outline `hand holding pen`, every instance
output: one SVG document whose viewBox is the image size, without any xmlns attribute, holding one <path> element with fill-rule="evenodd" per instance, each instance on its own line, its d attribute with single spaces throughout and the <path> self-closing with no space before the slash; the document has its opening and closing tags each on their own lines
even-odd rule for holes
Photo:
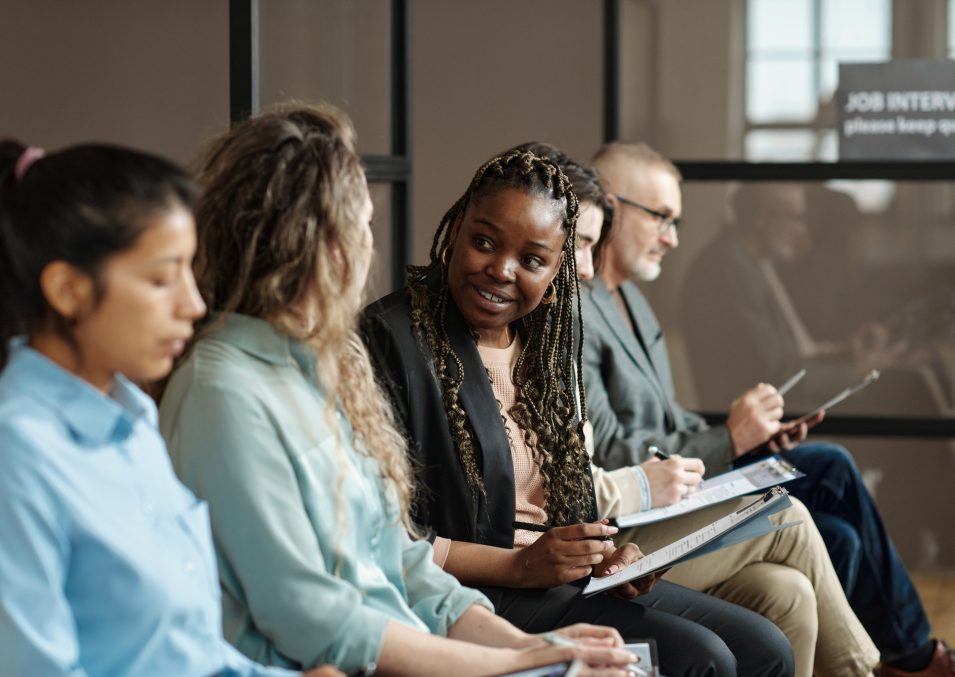
<svg viewBox="0 0 955 677">
<path fill-rule="evenodd" d="M 702 481 L 705 470 L 703 462 L 696 458 L 685 458 L 677 454 L 669 454 L 656 445 L 649 445 L 647 451 L 654 457 L 640 465 L 646 475 L 652 500 L 651 507 L 663 507 L 677 502 L 687 495 L 693 492 Z"/>
<path fill-rule="evenodd" d="M 545 532 L 533 544 L 513 551 L 517 560 L 515 568 L 515 587 L 547 588 L 577 580 L 593 573 L 595 567 L 603 562 L 614 550 L 613 542 L 609 539 L 618 531 L 617 527 L 609 525 L 607 519 L 596 522 L 549 528 L 539 527 Z"/>
<path fill-rule="evenodd" d="M 774 453 L 793 448 L 805 440 L 809 430 L 823 420 L 824 412 L 818 412 L 811 417 L 790 423 L 781 422 L 784 404 L 783 397 L 805 377 L 807 369 L 800 369 L 777 389 L 768 384 L 761 384 L 750 390 L 733 403 L 727 423 L 737 456 L 756 451 L 767 451 Z"/>
<path fill-rule="evenodd" d="M 564 635 L 557 632 L 548 632 L 541 636 L 545 641 L 556 646 L 573 647 L 579 647 L 583 642 L 577 639 L 568 638 Z M 632 659 L 624 674 L 642 677 L 649 675 L 650 673 L 639 665 L 640 657 L 631 654 Z M 589 674 L 581 659 L 576 659 L 565 674 L 565 677 L 585 677 Z"/>
</svg>

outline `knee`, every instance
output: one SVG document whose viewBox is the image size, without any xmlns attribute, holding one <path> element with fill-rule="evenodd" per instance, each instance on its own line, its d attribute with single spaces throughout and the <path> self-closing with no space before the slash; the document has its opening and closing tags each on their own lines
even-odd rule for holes
<svg viewBox="0 0 955 677">
<path fill-rule="evenodd" d="M 801 572 L 789 567 L 781 566 L 773 570 L 765 599 L 764 615 L 770 619 L 788 635 L 796 632 L 816 634 L 813 630 L 818 627 L 818 618 L 816 592 L 809 578 Z"/>
<path fill-rule="evenodd" d="M 738 675 L 738 666 L 736 657 L 724 641 L 715 633 L 701 627 L 692 639 L 686 646 L 686 650 L 681 657 L 685 663 L 683 669 L 678 673 L 696 677 L 712 677 L 733 676 Z"/>
<path fill-rule="evenodd" d="M 819 512 L 815 517 L 816 526 L 826 545 L 834 564 L 838 561 L 843 562 L 854 563 L 858 561 L 862 547 L 862 540 L 861 535 L 856 527 L 847 521 L 837 516 Z"/>
<path fill-rule="evenodd" d="M 859 474 L 853 456 L 844 446 L 828 443 L 824 444 L 811 445 L 808 450 L 819 459 L 824 461 L 833 470 L 846 472 L 854 474 Z"/>
<path fill-rule="evenodd" d="M 795 672 L 795 660 L 792 644 L 784 632 L 776 625 L 765 619 L 760 619 L 764 621 L 763 626 L 749 647 L 751 651 L 746 660 L 749 667 L 740 673 L 777 677 L 791 677 Z M 803 595 L 796 601 L 793 611 L 797 609 L 803 613 L 809 609 L 815 614 L 815 599 L 813 591 L 811 597 Z M 814 618 L 812 626 L 817 626 L 817 622 Z M 809 591 L 813 590 L 809 584 Z M 808 584 L 807 580 L 803 577 L 804 581 Z"/>
<path fill-rule="evenodd" d="M 767 638 L 766 644 L 761 647 L 762 653 L 760 658 L 762 669 L 759 673 L 768 677 L 791 677 L 796 673 L 795 660 L 791 643 L 778 627 L 773 626 L 773 635 L 771 639 Z"/>
<path fill-rule="evenodd" d="M 795 568 L 781 564 L 763 562 L 748 565 L 735 578 L 736 584 L 742 588 L 740 594 L 735 595 L 733 600 L 769 619 L 791 640 L 807 641 L 814 647 L 818 629 L 818 616 L 816 591 L 809 577 Z"/>
<path fill-rule="evenodd" d="M 837 516 L 818 512 L 815 516 L 816 525 L 828 551 L 831 561 L 843 588 L 848 596 L 854 588 L 861 560 L 863 545 L 861 535 L 855 526 Z"/>
<path fill-rule="evenodd" d="M 746 617 L 741 619 L 746 629 L 745 634 L 725 639 L 715 632 L 699 625 L 684 636 L 681 653 L 676 659 L 677 665 L 669 669 L 673 674 L 700 676 L 747 675 L 769 677 L 787 677 L 794 674 L 795 667 L 792 647 L 787 637 L 776 625 L 755 613 L 746 611 Z"/>
</svg>

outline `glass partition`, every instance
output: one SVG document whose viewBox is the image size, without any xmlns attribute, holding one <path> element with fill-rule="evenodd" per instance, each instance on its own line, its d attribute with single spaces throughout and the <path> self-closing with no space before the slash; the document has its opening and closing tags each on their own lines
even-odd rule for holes
<svg viewBox="0 0 955 677">
<path fill-rule="evenodd" d="M 668 334 L 668 344 L 681 348 L 672 365 L 683 403 L 707 411 L 726 411 L 731 400 L 759 381 L 780 385 L 801 368 L 807 369 L 807 377 L 786 396 L 788 411 L 809 411 L 876 368 L 882 378 L 832 410 L 837 415 L 955 417 L 955 182 L 844 181 L 818 183 L 728 182 L 686 183 L 684 191 L 685 228 L 681 231 L 679 249 L 668 254 L 663 277 L 646 288 Z"/>
<path fill-rule="evenodd" d="M 260 107 L 291 99 L 311 101 L 323 100 L 337 105 L 350 115 L 359 133 L 359 146 L 362 153 L 387 155 L 391 152 L 391 3 L 377 0 L 271 0 L 259 3 Z"/>
</svg>

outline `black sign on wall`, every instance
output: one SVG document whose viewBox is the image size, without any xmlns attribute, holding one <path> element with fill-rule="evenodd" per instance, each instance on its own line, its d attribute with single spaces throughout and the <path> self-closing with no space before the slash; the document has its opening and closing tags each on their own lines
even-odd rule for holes
<svg viewBox="0 0 955 677">
<path fill-rule="evenodd" d="M 836 95 L 840 160 L 896 160 L 955 159 L 955 61 L 941 60 L 898 60 L 884 63 L 839 64 L 839 84 Z"/>
</svg>

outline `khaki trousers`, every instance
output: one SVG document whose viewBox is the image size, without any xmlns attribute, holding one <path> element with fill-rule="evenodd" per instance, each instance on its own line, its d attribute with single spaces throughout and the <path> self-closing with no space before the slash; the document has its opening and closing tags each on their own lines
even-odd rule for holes
<svg viewBox="0 0 955 677">
<path fill-rule="evenodd" d="M 851 608 L 841 587 L 821 537 L 808 511 L 802 503 L 793 497 L 791 507 L 770 517 L 776 524 L 801 520 L 801 524 L 702 556 L 672 568 L 664 579 L 746 607 L 773 621 L 787 637 L 793 646 L 797 676 L 844 677 L 867 675 L 878 662 L 879 653 Z M 644 553 L 649 553 L 753 501 L 755 497 L 743 497 L 662 522 L 621 531 L 615 540 L 619 543 L 635 541 Z"/>
</svg>

